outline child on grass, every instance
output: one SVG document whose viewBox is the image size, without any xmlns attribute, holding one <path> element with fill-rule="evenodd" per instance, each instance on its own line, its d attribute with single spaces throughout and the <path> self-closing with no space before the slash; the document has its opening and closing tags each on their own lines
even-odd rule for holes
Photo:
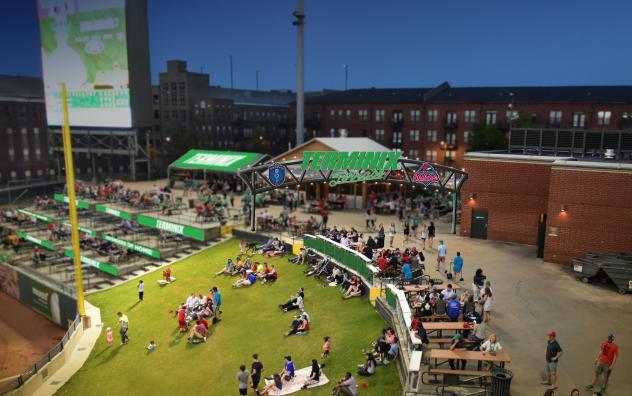
<svg viewBox="0 0 632 396">
<path fill-rule="evenodd" d="M 322 357 L 324 358 L 328 357 L 330 350 L 331 345 L 329 336 L 325 336 L 327 337 L 324 337 L 324 342 L 322 348 Z"/>
<path fill-rule="evenodd" d="M 113 341 L 113 336 L 111 327 L 107 327 L 106 332 L 106 339 L 108 343 L 109 346 L 111 346 Z"/>
<path fill-rule="evenodd" d="M 147 348 L 149 351 L 153 351 L 156 347 L 155 341 L 150 339 L 149 344 Z"/>
</svg>

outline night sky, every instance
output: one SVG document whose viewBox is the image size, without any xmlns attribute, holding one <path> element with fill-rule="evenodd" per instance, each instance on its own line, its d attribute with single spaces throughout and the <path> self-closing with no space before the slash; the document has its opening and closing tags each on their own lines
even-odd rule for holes
<svg viewBox="0 0 632 396">
<path fill-rule="evenodd" d="M 344 64 L 349 64 L 349 87 L 411 87 L 434 86 L 446 80 L 456 86 L 511 85 L 632 84 L 632 1 L 620 0 L 532 0 L 525 2 L 490 0 L 306 0 L 306 90 L 339 89 L 344 87 Z M 260 89 L 295 89 L 295 64 L 296 32 L 291 23 L 296 1 L 288 0 L 149 0 L 150 45 L 152 76 L 154 83 L 168 58 L 188 60 L 190 70 L 210 72 L 212 85 L 229 85 L 229 54 L 234 55 L 236 88 L 254 88 L 256 70 L 260 70 Z M 6 54 L 0 60 L 0 74 L 41 75 L 39 40 L 35 0 L 3 1 L 3 11 L 0 15 L 0 33 Z"/>
</svg>

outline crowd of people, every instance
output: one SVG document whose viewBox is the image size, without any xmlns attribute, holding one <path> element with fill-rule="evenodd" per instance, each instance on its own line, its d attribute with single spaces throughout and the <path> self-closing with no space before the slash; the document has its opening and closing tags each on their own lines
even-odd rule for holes
<svg viewBox="0 0 632 396">
<path fill-rule="evenodd" d="M 181 303 L 175 312 L 177 319 L 180 333 L 188 333 L 189 343 L 206 342 L 209 329 L 209 325 L 208 320 L 211 319 L 213 324 L 220 322 L 222 312 L 221 308 L 222 302 L 222 296 L 217 287 L 212 287 L 209 291 L 209 295 L 191 293 L 185 302 Z"/>
</svg>

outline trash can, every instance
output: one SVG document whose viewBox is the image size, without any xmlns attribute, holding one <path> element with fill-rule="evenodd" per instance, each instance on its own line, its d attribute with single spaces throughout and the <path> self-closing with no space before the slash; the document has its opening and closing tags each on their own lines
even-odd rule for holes
<svg viewBox="0 0 632 396">
<path fill-rule="evenodd" d="M 492 372 L 492 378 L 491 395 L 496 396 L 510 396 L 510 385 L 513 375 L 511 371 L 501 368 L 495 368 Z"/>
</svg>

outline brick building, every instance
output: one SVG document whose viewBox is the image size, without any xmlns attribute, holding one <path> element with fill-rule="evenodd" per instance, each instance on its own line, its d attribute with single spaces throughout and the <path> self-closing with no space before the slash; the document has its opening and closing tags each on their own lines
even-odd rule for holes
<svg viewBox="0 0 632 396">
<path fill-rule="evenodd" d="M 45 110 L 42 78 L 0 75 L 0 143 L 0 187 L 21 182 L 27 183 L 48 178 L 55 175 L 55 170 L 51 168 L 51 164 L 49 160 L 49 138 Z"/>
<path fill-rule="evenodd" d="M 296 98 L 291 91 L 264 91 L 224 88 L 210 85 L 209 74 L 187 71 L 187 62 L 180 60 L 167 61 L 167 71 L 159 74 L 159 85 L 153 87 L 154 105 L 155 136 L 158 144 L 162 144 L 169 137 L 170 129 L 174 124 L 195 130 L 200 136 L 205 148 L 220 150 L 255 151 L 271 154 L 278 154 L 288 149 L 288 142 L 295 139 L 294 132 L 294 121 L 290 115 L 290 103 Z"/>
<path fill-rule="evenodd" d="M 582 257 L 589 251 L 618 253 L 632 250 L 632 163 L 601 159 L 486 153 L 467 153 L 463 162 L 470 177 L 462 189 L 461 236 L 538 245 L 540 257 L 547 261 L 568 264 L 572 258 Z"/>
<path fill-rule="evenodd" d="M 357 89 L 313 95 L 306 99 L 306 140 L 313 137 L 356 136 L 369 137 L 393 149 L 402 149 L 406 156 L 439 163 L 459 168 L 463 167 L 463 159 L 476 124 L 494 124 L 506 132 L 519 115 L 526 115 L 535 128 L 548 128 L 553 135 L 556 128 L 582 130 L 632 130 L 632 86 L 499 87 L 461 88 L 444 83 L 434 88 L 376 89 Z"/>
</svg>

